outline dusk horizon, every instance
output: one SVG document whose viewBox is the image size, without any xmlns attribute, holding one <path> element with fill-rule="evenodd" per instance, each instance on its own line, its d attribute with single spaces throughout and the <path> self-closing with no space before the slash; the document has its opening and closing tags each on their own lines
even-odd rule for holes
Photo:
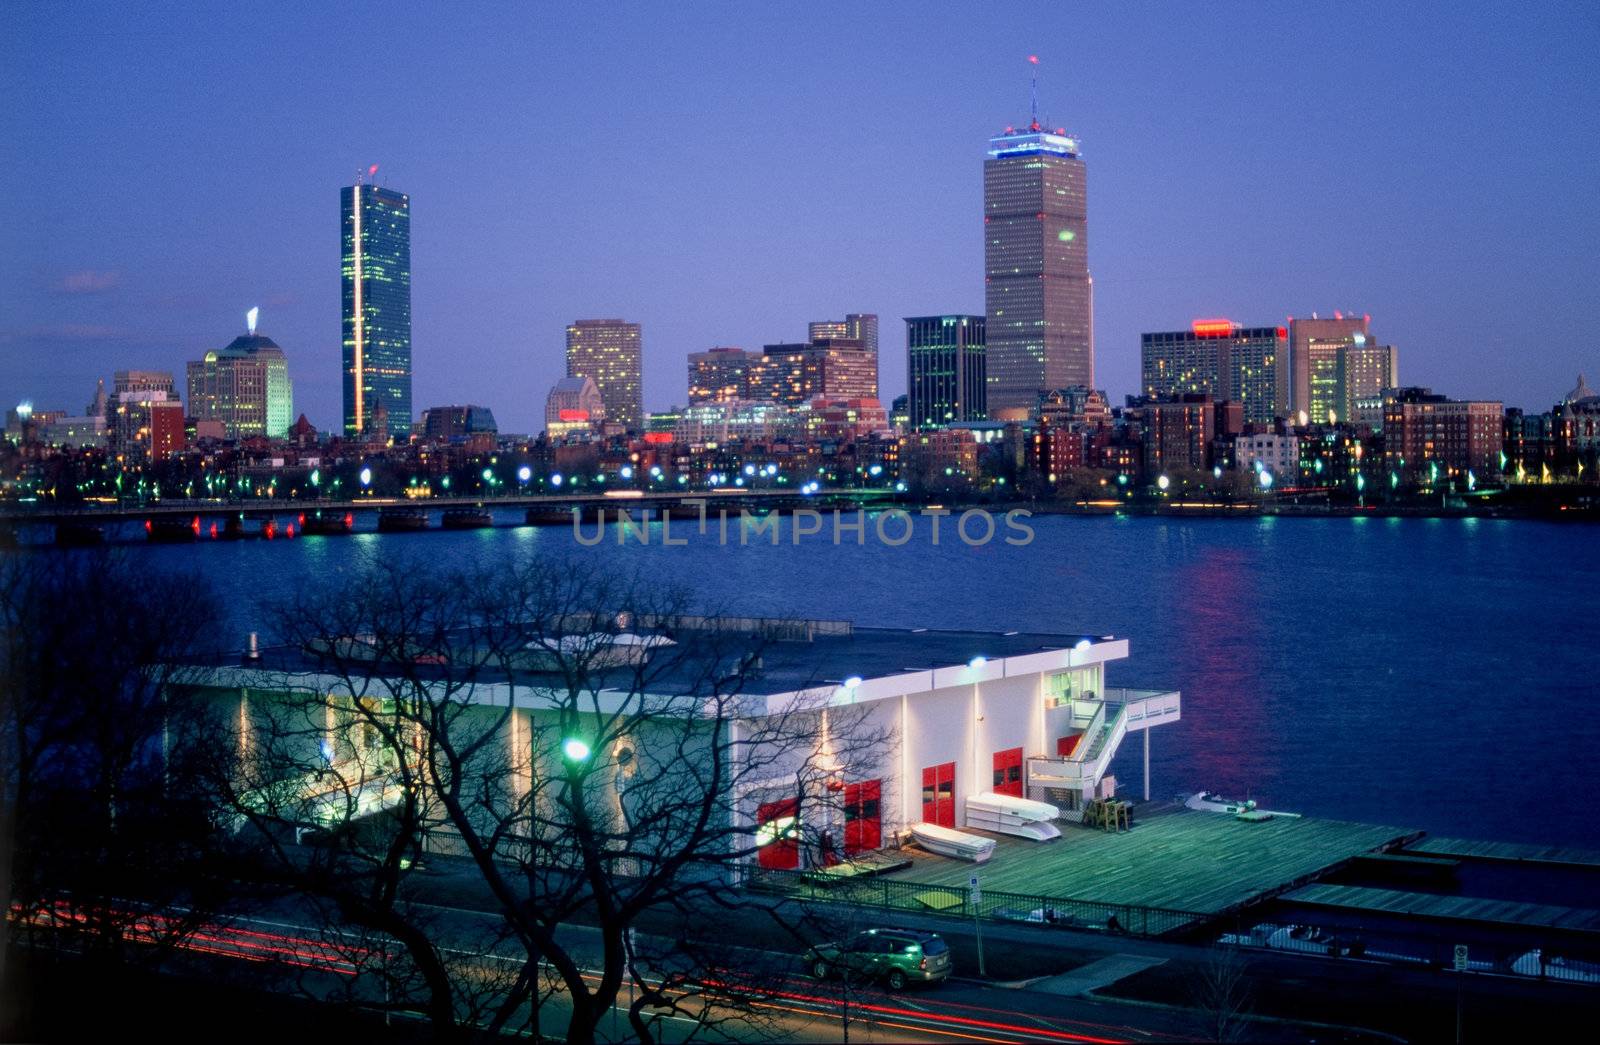
<svg viewBox="0 0 1600 1045">
<path fill-rule="evenodd" d="M 905 390 L 903 316 L 983 312 L 982 165 L 988 138 L 1028 119 L 1030 54 L 1039 55 L 1041 117 L 1081 137 L 1088 173 L 1097 383 L 1115 404 L 1139 389 L 1139 335 L 1221 316 L 1252 327 L 1335 310 L 1370 314 L 1376 337 L 1398 348 L 1403 383 L 1542 411 L 1600 363 L 1583 325 L 1600 304 L 1590 244 L 1600 230 L 1581 172 L 1596 169 L 1600 147 L 1584 132 L 1600 91 L 1584 56 L 1600 19 L 1577 6 L 1528 18 L 1506 11 L 1327 14 L 1231 7 L 1199 20 L 1161 8 L 1107 14 L 1012 8 L 969 27 L 951 11 L 747 19 L 702 8 L 668 21 L 645 7 L 609 22 L 564 11 L 507 8 L 433 26 L 419 11 L 385 21 L 309 8 L 299 20 L 207 8 L 186 24 L 144 28 L 135 13 L 108 6 L 93 14 L 27 7 L 5 48 L 8 106 L 0 125 L 18 150 L 0 181 L 13 245 L 0 267 L 0 401 L 77 413 L 114 369 L 173 370 L 242 334 L 246 309 L 261 307 L 260 329 L 285 349 L 297 413 L 329 431 L 341 420 L 338 192 L 365 169 L 412 200 L 415 406 L 488 405 L 504 431 L 538 432 L 547 390 L 564 372 L 564 327 L 576 319 L 616 317 L 642 324 L 645 408 L 685 402 L 684 356 L 716 346 L 802 341 L 808 322 L 860 311 L 882 316 L 882 401 Z"/>
</svg>

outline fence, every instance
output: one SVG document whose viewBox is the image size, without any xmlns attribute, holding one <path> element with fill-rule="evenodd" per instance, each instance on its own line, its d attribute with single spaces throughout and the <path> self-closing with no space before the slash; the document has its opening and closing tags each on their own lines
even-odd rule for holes
<svg viewBox="0 0 1600 1045">
<path fill-rule="evenodd" d="M 1116 933 L 1140 937 L 1162 937 L 1196 927 L 1215 916 L 1198 913 L 1134 905 L 1016 893 L 984 889 L 975 904 L 966 886 L 939 885 L 875 876 L 842 879 L 815 872 L 741 867 L 740 884 L 746 889 L 784 896 L 795 900 L 836 903 L 875 908 Z"/>
<path fill-rule="evenodd" d="M 1240 926 L 1220 937 L 1219 943 L 1246 949 L 1344 959 L 1356 959 L 1453 972 L 1497 975 L 1600 986 L 1600 942 L 1568 934 L 1553 934 L 1545 943 L 1555 942 L 1555 949 L 1533 946 L 1533 933 L 1520 942 L 1510 939 L 1489 940 L 1465 926 L 1458 931 L 1473 942 L 1460 945 L 1438 938 L 1436 929 L 1404 925 L 1326 925 L 1266 921 Z"/>
</svg>

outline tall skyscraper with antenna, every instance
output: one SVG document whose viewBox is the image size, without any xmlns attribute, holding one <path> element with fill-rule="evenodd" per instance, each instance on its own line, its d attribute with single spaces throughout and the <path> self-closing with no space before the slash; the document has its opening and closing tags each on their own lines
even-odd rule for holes
<svg viewBox="0 0 1600 1045">
<path fill-rule="evenodd" d="M 1061 128 L 1050 130 L 1038 119 L 1036 71 L 1029 125 L 1009 128 L 991 140 L 984 168 L 984 197 L 988 407 L 991 418 L 1000 410 L 1035 407 L 1041 390 L 1094 385 L 1092 290 L 1087 259 L 1086 170 L 1077 139 Z"/>
<path fill-rule="evenodd" d="M 344 432 L 348 437 L 365 434 L 381 402 L 386 413 L 388 434 L 402 440 L 410 434 L 412 418 L 411 277 L 409 196 L 396 191 L 368 183 L 358 176 L 355 185 L 341 189 Z M 376 165 L 367 171 L 368 177 L 376 173 Z"/>
</svg>

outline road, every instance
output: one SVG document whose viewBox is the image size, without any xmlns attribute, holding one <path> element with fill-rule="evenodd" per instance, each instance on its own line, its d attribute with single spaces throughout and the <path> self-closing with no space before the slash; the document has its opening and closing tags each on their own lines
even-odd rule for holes
<svg viewBox="0 0 1600 1045">
<path fill-rule="evenodd" d="M 680 999 L 680 1012 L 655 1012 L 648 1017 L 659 1040 L 671 1042 L 851 1040 L 865 1042 L 1130 1042 L 1193 1039 L 1193 1024 L 1188 1015 L 1090 1000 L 1050 996 L 962 980 L 892 994 L 872 987 L 817 980 L 787 970 L 760 975 L 756 990 L 739 988 L 705 975 L 673 993 Z M 212 919 L 183 936 L 179 948 L 195 965 L 259 963 L 291 973 L 283 981 L 325 997 L 356 997 L 378 1008 L 383 1000 L 378 977 L 362 977 L 364 966 L 379 956 L 355 934 L 331 933 L 285 910 L 268 915 L 237 915 Z M 486 980 L 514 973 L 521 960 L 510 952 L 445 948 L 463 969 Z M 484 912 L 436 907 L 441 932 L 448 937 L 480 937 L 495 919 Z M 547 1033 L 561 1035 L 570 1017 L 570 998 L 559 987 L 542 1002 L 537 1025 Z M 582 926 L 563 927 L 560 940 L 579 960 L 589 964 L 599 945 L 598 931 Z M 795 967 L 795 956 L 730 948 L 727 955 L 745 969 L 756 963 L 774 971 Z M 132 921 L 127 937 L 154 943 L 178 922 L 174 916 L 146 915 Z M 625 995 L 597 1030 L 603 1041 L 633 1040 Z M 35 925 L 73 929 L 72 918 L 64 912 L 31 915 Z M 636 946 L 640 953 L 671 941 L 641 936 Z M 589 968 L 585 978 L 598 983 L 598 972 Z M 521 1014 L 531 1027 L 532 1011 Z"/>
</svg>

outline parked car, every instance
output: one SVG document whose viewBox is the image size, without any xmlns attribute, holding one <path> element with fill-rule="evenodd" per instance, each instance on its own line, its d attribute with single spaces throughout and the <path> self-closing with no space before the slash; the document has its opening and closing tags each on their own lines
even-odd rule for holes
<svg viewBox="0 0 1600 1045">
<path fill-rule="evenodd" d="M 900 990 L 912 982 L 938 983 L 951 975 L 952 965 L 949 947 L 938 934 L 922 930 L 891 928 L 874 928 L 862 932 L 846 943 L 823 943 L 808 949 L 804 957 L 807 970 L 820 980 L 840 975 L 883 983 L 890 990 Z"/>
</svg>

